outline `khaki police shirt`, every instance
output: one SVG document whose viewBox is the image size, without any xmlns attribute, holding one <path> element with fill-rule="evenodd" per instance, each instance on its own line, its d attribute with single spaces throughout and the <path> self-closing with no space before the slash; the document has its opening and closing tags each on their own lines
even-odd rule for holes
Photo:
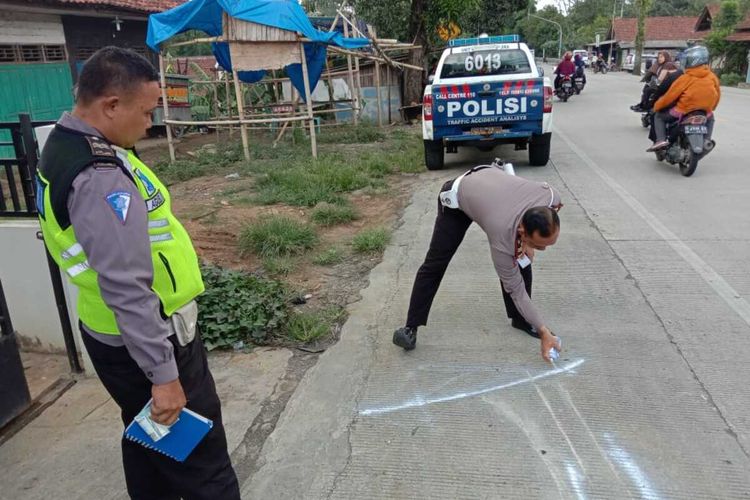
<svg viewBox="0 0 750 500">
<path fill-rule="evenodd" d="M 90 266 L 98 273 L 98 282 L 104 302 L 114 312 L 121 335 L 115 336 L 95 332 L 84 325 L 85 332 L 98 341 L 113 347 L 125 347 L 130 355 L 153 384 L 163 384 L 179 378 L 171 342 L 167 339 L 171 332 L 168 322 L 162 318 L 160 300 L 151 288 L 153 280 L 153 268 L 148 230 L 146 203 L 133 181 L 122 169 L 109 166 L 92 166 L 82 170 L 74 180 L 67 201 L 67 205 L 76 238 L 84 250 Z M 69 113 L 65 113 L 58 123 L 66 128 L 90 135 L 103 137 L 97 130 Z M 117 192 L 130 193 L 130 203 L 123 221 L 107 202 L 107 195 Z"/>
<path fill-rule="evenodd" d="M 504 288 L 510 295 L 518 310 L 531 325 L 538 329 L 544 325 L 543 318 L 527 294 L 516 258 L 517 242 L 517 231 L 524 213 L 530 208 L 540 206 L 556 206 L 560 204 L 559 193 L 546 183 L 537 182 L 510 175 L 498 168 L 486 168 L 472 173 L 463 178 L 458 188 L 458 200 L 460 209 L 482 228 L 489 240 L 492 260 L 497 274 Z"/>
</svg>

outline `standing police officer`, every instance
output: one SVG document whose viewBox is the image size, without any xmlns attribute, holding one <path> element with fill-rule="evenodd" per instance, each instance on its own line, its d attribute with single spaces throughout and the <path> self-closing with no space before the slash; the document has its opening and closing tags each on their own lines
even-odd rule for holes
<svg viewBox="0 0 750 500">
<path fill-rule="evenodd" d="M 77 306 L 84 343 L 100 380 L 122 411 L 120 416 L 127 426 L 152 397 L 151 417 L 159 423 L 172 424 L 185 406 L 214 421 L 213 428 L 183 464 L 128 440 L 122 439 L 122 456 L 128 492 L 133 499 L 239 499 L 239 486 L 228 455 L 220 404 L 200 336 L 196 333 L 197 307 L 194 300 L 204 289 L 196 254 L 187 232 L 172 213 L 169 193 L 152 171 L 135 155 L 134 144 L 145 135 L 160 96 L 157 71 L 145 58 L 129 50 L 109 46 L 96 52 L 85 64 L 79 77 L 74 111 L 63 115 L 49 136 L 42 153 L 37 180 L 37 203 L 44 239 L 50 254 L 79 290 Z"/>
</svg>

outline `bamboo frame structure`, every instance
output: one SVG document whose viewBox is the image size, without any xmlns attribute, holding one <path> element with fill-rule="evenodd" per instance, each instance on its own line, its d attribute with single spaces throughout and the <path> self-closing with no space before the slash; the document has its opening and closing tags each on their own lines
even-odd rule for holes
<svg viewBox="0 0 750 500">
<path fill-rule="evenodd" d="M 311 40 L 296 33 L 294 38 L 276 28 L 250 23 L 242 25 L 234 24 L 227 34 L 227 23 L 223 35 L 163 45 L 159 57 L 161 89 L 167 137 L 171 161 L 175 160 L 175 140 L 171 126 L 209 126 L 218 128 L 228 127 L 231 136 L 236 126 L 240 129 L 244 158 L 250 160 L 250 145 L 249 130 L 263 130 L 275 124 L 282 124 L 274 143 L 274 148 L 291 125 L 306 122 L 313 157 L 317 157 L 317 128 L 333 125 L 316 123 L 316 115 L 332 114 L 351 111 L 351 117 L 355 125 L 361 120 L 362 98 L 360 59 L 373 61 L 375 65 L 375 83 L 377 95 L 377 126 L 383 126 L 380 72 L 381 65 L 386 66 L 388 103 L 388 122 L 391 123 L 391 72 L 406 69 L 423 69 L 392 59 L 385 52 L 412 50 L 416 46 L 389 39 L 378 39 L 376 35 L 367 36 L 356 25 L 356 19 L 350 19 L 339 9 L 328 32 L 335 30 L 340 20 L 346 37 L 359 35 L 370 40 L 375 53 L 344 49 L 333 45 L 328 46 L 330 53 L 346 57 L 346 67 L 341 70 L 332 67 L 327 56 L 325 70 L 319 79 L 328 81 L 328 107 L 324 109 L 315 109 L 312 99 L 312 90 L 303 43 Z M 301 103 L 293 85 L 291 101 L 283 102 L 277 84 L 291 82 L 290 78 L 278 78 L 275 70 L 270 70 L 270 78 L 264 78 L 256 84 L 272 84 L 274 102 L 258 106 L 246 105 L 243 84 L 240 80 L 237 67 L 220 78 L 195 80 L 190 83 L 219 86 L 224 85 L 226 96 L 226 116 L 221 115 L 217 86 L 210 91 L 214 96 L 213 108 L 218 119 L 196 120 L 175 120 L 170 117 L 167 97 L 165 56 L 167 48 L 218 41 L 242 44 L 283 42 L 297 44 L 301 61 L 305 102 Z M 334 99 L 333 77 L 347 77 L 351 99 Z M 256 25 L 258 33 L 271 33 L 268 39 L 243 39 L 243 34 L 251 33 Z M 293 110 L 264 113 L 255 111 L 290 104 Z M 237 108 L 236 116 L 232 111 L 232 100 Z M 279 32 L 279 36 L 273 36 L 274 29 Z M 233 22 L 247 23 L 231 18 Z M 349 103 L 344 107 L 337 106 L 344 103 Z"/>
</svg>

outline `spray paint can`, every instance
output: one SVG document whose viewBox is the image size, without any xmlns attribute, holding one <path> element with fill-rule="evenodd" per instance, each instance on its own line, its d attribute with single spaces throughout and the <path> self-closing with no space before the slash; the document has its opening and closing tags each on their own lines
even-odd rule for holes
<svg viewBox="0 0 750 500">
<path fill-rule="evenodd" d="M 551 347 L 548 353 L 548 357 L 553 361 L 557 361 L 559 359 L 560 353 L 555 347 Z M 562 346 L 562 342 L 560 337 L 556 335 L 560 349 Z"/>
</svg>

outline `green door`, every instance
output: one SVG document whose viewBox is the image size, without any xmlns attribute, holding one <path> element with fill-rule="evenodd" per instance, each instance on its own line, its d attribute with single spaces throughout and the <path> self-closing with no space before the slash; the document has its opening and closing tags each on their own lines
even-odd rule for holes
<svg viewBox="0 0 750 500">
<path fill-rule="evenodd" d="M 65 61 L 51 63 L 27 64 L 0 64 L 0 121 L 17 121 L 19 113 L 30 113 L 32 120 L 56 120 L 63 112 L 72 108 L 73 102 L 72 89 L 73 85 L 69 64 Z M 14 155 L 13 149 L 9 147 L 0 147 L 0 157 L 8 158 Z M 9 134 L 5 131 L 0 131 L 0 142 L 6 142 L 11 140 Z"/>
</svg>

